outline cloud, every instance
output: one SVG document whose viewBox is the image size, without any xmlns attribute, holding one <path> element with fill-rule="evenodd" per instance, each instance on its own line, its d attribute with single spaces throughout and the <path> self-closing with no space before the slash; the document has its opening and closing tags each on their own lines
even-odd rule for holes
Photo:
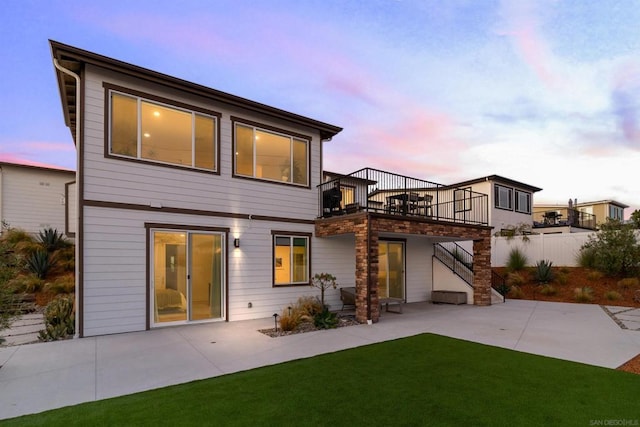
<svg viewBox="0 0 640 427">
<path fill-rule="evenodd" d="M 640 66 L 636 62 L 631 64 L 625 64 L 617 69 L 613 77 L 613 88 L 611 93 L 612 111 L 616 118 L 617 124 L 625 141 L 639 148 L 636 144 L 640 143 Z"/>
</svg>

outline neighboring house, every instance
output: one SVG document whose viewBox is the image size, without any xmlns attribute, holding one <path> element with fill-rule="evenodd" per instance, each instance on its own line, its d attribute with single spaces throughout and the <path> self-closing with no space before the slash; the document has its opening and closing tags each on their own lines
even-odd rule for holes
<svg viewBox="0 0 640 427">
<path fill-rule="evenodd" d="M 531 225 L 533 221 L 532 210 L 534 193 L 541 191 L 543 189 L 537 187 L 497 175 L 491 175 L 483 177 L 453 184 L 456 188 L 466 188 L 472 191 L 488 194 L 489 200 L 489 210 L 488 215 L 489 221 L 489 225 L 494 228 L 494 232 L 512 229 L 521 225 Z"/>
<path fill-rule="evenodd" d="M 606 200 L 591 202 L 579 202 L 570 199 L 566 205 L 550 204 L 534 204 L 534 226 L 537 232 L 549 233 L 570 232 L 587 232 L 596 230 L 600 224 L 604 223 L 609 219 L 624 220 L 624 209 L 629 206 L 613 200 Z"/>
<path fill-rule="evenodd" d="M 356 316 L 360 322 L 378 322 L 380 299 L 393 298 L 408 302 L 429 300 L 433 289 L 447 289 L 447 282 L 435 279 L 435 249 L 440 242 L 473 241 L 473 264 L 466 263 L 473 284 L 465 290 L 475 305 L 491 305 L 491 229 L 488 224 L 487 195 L 369 169 L 324 180 L 322 169 L 322 146 L 343 129 L 335 126 L 56 42 L 50 42 L 66 124 L 70 127 L 78 152 L 77 297 L 77 333 L 87 336 L 132 331 L 179 324 L 264 318 L 280 312 L 300 296 L 318 294 L 309 284 L 314 273 L 329 272 L 337 276 L 339 285 L 356 287 Z M 327 303 L 340 307 L 338 290 L 327 293 Z M 387 206 L 393 198 L 397 210 Z"/>
<path fill-rule="evenodd" d="M 74 206 L 74 195 L 70 189 L 75 178 L 75 171 L 4 162 L 0 162 L 0 220 L 3 226 L 22 229 L 30 233 L 37 233 L 46 228 L 52 228 L 73 238 L 73 224 L 69 224 L 68 216 L 69 208 Z"/>
</svg>

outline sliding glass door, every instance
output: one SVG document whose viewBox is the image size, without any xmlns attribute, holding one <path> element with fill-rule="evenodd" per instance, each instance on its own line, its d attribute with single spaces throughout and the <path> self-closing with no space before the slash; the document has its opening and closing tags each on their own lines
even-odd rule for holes
<svg viewBox="0 0 640 427">
<path fill-rule="evenodd" d="M 152 305 L 151 303 L 153 325 L 162 325 L 224 318 L 224 249 L 225 233 L 210 233 L 175 230 L 152 230 L 151 235 L 152 243 L 151 269 L 152 275 L 151 285 Z"/>
<path fill-rule="evenodd" d="M 404 243 L 393 241 L 379 241 L 378 268 L 378 292 L 379 298 L 405 298 L 404 292 L 405 288 L 404 271 Z"/>
</svg>

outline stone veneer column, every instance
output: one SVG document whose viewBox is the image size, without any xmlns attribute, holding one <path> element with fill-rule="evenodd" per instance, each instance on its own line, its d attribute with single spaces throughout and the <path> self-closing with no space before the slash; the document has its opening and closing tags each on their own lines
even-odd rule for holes
<svg viewBox="0 0 640 427">
<path fill-rule="evenodd" d="M 473 241 L 473 256 L 474 261 L 473 268 L 474 276 L 473 280 L 474 284 L 474 305 L 484 306 L 491 305 L 491 237 L 489 235 Z"/>
<path fill-rule="evenodd" d="M 356 320 L 361 323 L 365 323 L 369 320 L 368 311 L 368 300 L 367 296 L 368 290 L 369 271 L 367 267 L 367 261 L 370 261 L 371 281 L 371 319 L 374 324 L 379 320 L 379 310 L 377 286 L 378 260 L 378 232 L 372 229 L 370 233 L 371 240 L 368 239 L 368 226 L 371 219 L 368 215 L 364 220 L 355 225 L 356 272 Z"/>
</svg>

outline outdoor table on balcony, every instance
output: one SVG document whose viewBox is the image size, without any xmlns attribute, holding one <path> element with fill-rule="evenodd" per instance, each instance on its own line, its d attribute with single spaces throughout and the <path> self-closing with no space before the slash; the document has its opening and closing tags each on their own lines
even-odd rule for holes
<svg viewBox="0 0 640 427">
<path fill-rule="evenodd" d="M 412 215 L 416 215 L 429 216 L 430 203 L 433 197 L 429 195 L 421 196 L 416 193 L 402 193 L 393 195 L 387 197 L 387 213 L 399 213 L 405 215 L 409 214 Z"/>
</svg>

